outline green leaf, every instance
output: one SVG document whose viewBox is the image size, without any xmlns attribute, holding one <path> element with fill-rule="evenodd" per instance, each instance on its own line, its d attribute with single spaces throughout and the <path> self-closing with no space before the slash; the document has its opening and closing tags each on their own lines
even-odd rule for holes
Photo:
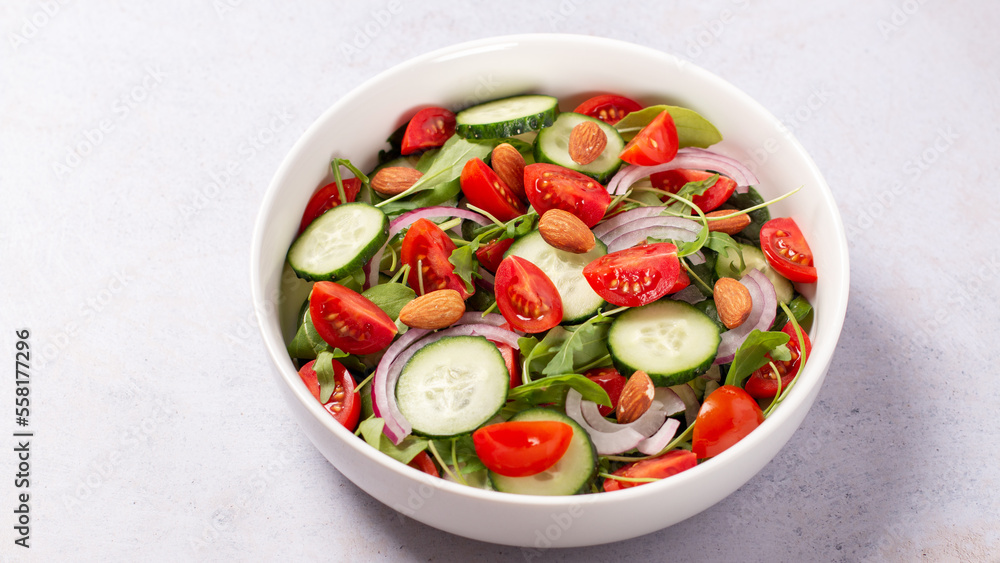
<svg viewBox="0 0 1000 563">
<path fill-rule="evenodd" d="M 420 208 L 457 203 L 456 197 L 461 191 L 460 180 L 456 178 L 455 180 L 438 184 L 426 190 L 420 191 L 405 199 L 390 202 L 380 207 L 391 219 L 404 212 Z"/>
<path fill-rule="evenodd" d="M 774 348 L 770 353 L 770 355 L 773 361 L 781 361 L 786 362 L 791 360 L 791 353 L 786 345 L 781 345 Z"/>
<path fill-rule="evenodd" d="M 737 351 L 726 379 L 726 385 L 738 385 L 755 370 L 768 363 L 766 355 L 779 346 L 787 344 L 790 338 L 788 334 L 781 332 L 763 332 L 756 329 L 749 334 L 744 342 Z"/>
<path fill-rule="evenodd" d="M 716 127 L 702 116 L 693 110 L 676 106 L 656 105 L 628 114 L 614 126 L 622 135 L 624 140 L 629 141 L 644 127 L 650 123 L 655 117 L 665 110 L 669 112 L 677 129 L 680 147 L 697 147 L 706 148 L 722 140 L 722 136 Z"/>
<path fill-rule="evenodd" d="M 441 148 L 430 163 L 422 177 L 407 190 L 380 203 L 376 204 L 376 207 L 382 207 L 386 204 L 409 196 L 418 192 L 431 189 L 439 185 L 455 181 L 459 179 L 463 168 L 466 162 L 474 158 L 485 158 L 491 153 L 494 143 L 472 143 L 454 134 Z"/>
<path fill-rule="evenodd" d="M 386 313 L 390 318 L 397 319 L 402 308 L 416 297 L 415 292 L 410 288 L 400 283 L 384 283 L 372 287 L 361 294 L 371 301 Z"/>
<path fill-rule="evenodd" d="M 688 182 L 677 191 L 676 195 L 690 200 L 692 197 L 702 195 L 717 182 L 719 178 L 719 174 L 714 174 L 703 180 Z"/>
<path fill-rule="evenodd" d="M 383 432 L 384 426 L 384 420 L 380 418 L 371 418 L 361 422 L 359 426 L 360 431 L 366 442 L 373 447 L 402 463 L 407 464 L 418 454 L 427 448 L 428 440 L 415 437 L 411 435 L 403 439 L 399 445 L 393 444 Z"/>
<path fill-rule="evenodd" d="M 378 164 L 381 165 L 400 157 L 401 146 L 402 142 L 408 122 L 406 122 L 395 130 L 386 141 L 389 145 L 389 150 L 380 150 L 378 156 Z"/>
<path fill-rule="evenodd" d="M 575 366 L 587 364 L 608 353 L 607 344 L 607 334 L 609 327 L 606 323 L 597 324 L 589 321 L 576 327 L 570 327 L 566 329 L 568 333 L 553 357 L 541 372 L 546 375 L 573 373 L 577 371 Z"/>
<path fill-rule="evenodd" d="M 751 224 L 743 229 L 736 237 L 744 240 L 748 243 L 756 246 L 760 245 L 759 233 L 763 224 L 770 220 L 770 212 L 766 207 L 747 213 L 751 219 Z M 734 193 L 726 203 L 741 210 L 750 208 L 765 203 L 763 197 L 751 186 L 745 194 Z"/>
<path fill-rule="evenodd" d="M 334 357 L 332 352 L 323 351 L 318 354 L 313 369 L 315 370 L 320 387 L 320 402 L 323 404 L 327 403 L 335 390 L 336 382 L 335 371 L 332 364 Z"/>
<path fill-rule="evenodd" d="M 289 353 L 293 357 L 305 359 L 315 359 L 320 352 L 332 352 L 335 350 L 325 342 L 316 330 L 311 317 L 310 308 L 304 307 L 302 324 L 299 327 L 294 338 L 288 346 Z"/>
<path fill-rule="evenodd" d="M 738 257 L 740 265 L 738 271 L 744 271 L 746 267 L 742 251 L 738 243 L 730 236 L 724 233 L 718 232 L 711 232 L 706 241 L 705 246 L 722 256 L 727 256 L 727 252 L 731 251 Z M 735 259 L 729 256 L 728 260 L 735 265 Z"/>
<path fill-rule="evenodd" d="M 798 295 L 787 304 L 787 305 L 796 320 L 799 324 L 804 324 L 806 320 L 812 312 L 812 306 L 802 295 Z M 782 308 L 779 308 L 774 322 L 772 326 L 772 330 L 780 330 L 789 322 L 789 318 Z"/>
<path fill-rule="evenodd" d="M 473 280 L 473 276 L 478 277 L 477 269 L 478 264 L 473 255 L 474 250 L 473 245 L 463 245 L 455 248 L 449 257 L 449 261 L 454 267 L 453 272 L 461 278 L 465 284 L 467 292 L 474 292 Z"/>
<path fill-rule="evenodd" d="M 434 447 L 445 457 L 445 461 L 451 465 L 456 464 L 459 466 L 453 468 L 463 474 L 467 474 L 482 470 L 486 468 L 479 458 L 475 451 L 474 443 L 471 434 L 445 439 L 434 440 Z"/>
<path fill-rule="evenodd" d="M 571 388 L 580 392 L 584 399 L 606 406 L 611 406 L 611 402 L 606 392 L 598 384 L 579 374 L 563 374 L 545 377 L 519 386 L 509 391 L 507 400 L 535 405 L 550 403 L 561 405 L 565 400 L 565 394 Z"/>
</svg>

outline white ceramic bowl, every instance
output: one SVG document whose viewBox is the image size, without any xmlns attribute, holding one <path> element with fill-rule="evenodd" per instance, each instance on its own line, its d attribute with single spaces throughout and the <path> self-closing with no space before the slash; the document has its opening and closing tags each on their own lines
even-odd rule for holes
<svg viewBox="0 0 1000 563">
<path fill-rule="evenodd" d="M 584 36 L 546 34 L 497 37 L 453 46 L 412 59 L 370 79 L 331 106 L 296 143 L 277 172 L 265 196 L 255 228 L 251 260 L 252 293 L 263 338 L 276 367 L 277 384 L 307 436 L 341 473 L 379 501 L 431 526 L 469 538 L 530 548 L 584 546 L 627 539 L 665 528 L 710 507 L 740 487 L 767 464 L 792 435 L 812 405 L 825 376 L 843 324 L 848 296 L 849 270 L 846 240 L 838 210 L 822 175 L 801 146 L 769 112 L 737 88 L 694 65 L 652 49 L 618 41 Z M 812 331 L 813 355 L 787 399 L 756 431 L 720 456 L 666 480 L 614 493 L 565 497 L 529 497 L 474 489 L 424 475 L 381 454 L 335 422 L 303 386 L 285 350 L 280 311 L 295 311 L 304 297 L 295 280 L 283 268 L 285 254 L 295 234 L 306 202 L 327 174 L 332 156 L 347 157 L 364 169 L 371 169 L 386 137 L 421 105 L 441 105 L 458 109 L 476 102 L 531 91 L 558 96 L 565 111 L 596 92 L 623 93 L 645 104 L 667 103 L 694 108 L 714 123 L 726 139 L 714 148 L 749 164 L 761 180 L 758 188 L 767 199 L 803 185 L 801 193 L 772 207 L 772 214 L 794 216 L 814 251 L 820 282 L 804 290 L 817 311 Z"/>
</svg>

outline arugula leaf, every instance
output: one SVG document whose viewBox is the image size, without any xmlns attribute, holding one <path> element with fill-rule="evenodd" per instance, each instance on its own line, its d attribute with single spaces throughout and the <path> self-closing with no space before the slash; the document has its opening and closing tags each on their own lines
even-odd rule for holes
<svg viewBox="0 0 1000 563">
<path fill-rule="evenodd" d="M 452 465 L 453 469 L 464 475 L 486 469 L 486 467 L 479 458 L 475 451 L 474 443 L 471 435 L 466 435 L 445 439 L 433 440 L 434 448 L 446 457 L 445 461 Z"/>
<path fill-rule="evenodd" d="M 397 319 L 402 308 L 416 297 L 414 290 L 400 283 L 384 283 L 372 287 L 361 294 L 366 297 L 386 313 L 391 319 Z"/>
<path fill-rule="evenodd" d="M 486 158 L 491 152 L 495 145 L 491 142 L 470 142 L 454 134 L 445 143 L 434 157 L 423 176 L 407 190 L 376 204 L 376 208 L 418 192 L 431 189 L 436 186 L 458 180 L 465 163 L 474 158 Z"/>
<path fill-rule="evenodd" d="M 677 129 L 679 144 L 681 148 L 690 146 L 705 148 L 721 141 L 722 136 L 716 127 L 702 116 L 693 110 L 676 106 L 656 105 L 629 114 L 619 121 L 615 126 L 625 141 L 631 140 L 641 129 L 647 125 L 658 115 L 665 110 L 669 112 Z"/>
<path fill-rule="evenodd" d="M 405 199 L 392 201 L 379 207 L 389 218 L 394 218 L 403 212 L 426 207 L 457 203 L 455 198 L 461 191 L 460 180 L 456 178 L 455 180 L 438 184 L 426 190 L 420 191 Z"/>
<path fill-rule="evenodd" d="M 384 426 L 384 420 L 380 418 L 370 418 L 361 422 L 359 426 L 361 434 L 369 445 L 379 450 L 402 463 L 407 464 L 418 454 L 426 449 L 428 445 L 428 440 L 415 437 L 411 435 L 403 439 L 399 445 L 395 445 L 383 432 Z"/>
<path fill-rule="evenodd" d="M 611 402 L 607 392 L 596 383 L 579 374 L 563 374 L 545 377 L 519 386 L 509 391 L 507 400 L 534 405 L 549 403 L 560 405 L 564 404 L 566 392 L 571 388 L 580 392 L 583 398 L 604 406 L 611 406 Z"/>
<path fill-rule="evenodd" d="M 574 366 L 587 364 L 608 353 L 607 344 L 607 334 L 609 327 L 606 323 L 596 324 L 592 319 L 578 326 L 566 328 L 567 334 L 554 356 L 541 372 L 545 375 L 551 375 L 577 372 Z M 598 315 L 594 319 L 603 318 Z"/>
<path fill-rule="evenodd" d="M 796 320 L 799 324 L 804 324 L 804 321 L 809 317 L 812 312 L 812 306 L 802 295 L 798 295 L 787 304 L 787 305 Z M 772 330 L 780 330 L 789 322 L 789 318 L 782 308 L 779 308 L 774 322 L 772 326 Z"/>
<path fill-rule="evenodd" d="M 779 346 L 787 344 L 790 339 L 789 335 L 783 332 L 764 332 L 754 329 L 737 351 L 726 379 L 726 385 L 740 385 L 742 381 L 756 370 L 768 363 L 765 356 Z"/>
<path fill-rule="evenodd" d="M 390 136 L 386 141 L 389 145 L 389 150 L 380 150 L 378 156 L 378 164 L 382 165 L 401 156 L 401 145 L 408 123 L 408 121 L 399 126 Z"/>
<path fill-rule="evenodd" d="M 791 353 L 787 346 L 788 345 L 779 345 L 773 349 L 770 353 L 772 360 L 777 361 L 781 361 L 786 362 L 791 360 Z"/>
<path fill-rule="evenodd" d="M 744 271 L 746 267 L 742 251 L 738 243 L 730 236 L 724 233 L 718 232 L 710 232 L 705 244 L 705 246 L 719 254 L 719 256 L 726 256 L 734 266 L 736 262 L 735 258 L 738 257 L 740 266 L 737 271 Z M 731 250 L 735 257 L 728 254 Z"/>
<path fill-rule="evenodd" d="M 325 342 L 316 330 L 313 324 L 309 307 L 304 307 L 303 322 L 299 327 L 294 338 L 289 344 L 287 348 L 292 357 L 307 359 L 315 359 L 320 352 L 332 352 L 335 350 Z"/>
<path fill-rule="evenodd" d="M 677 191 L 675 195 L 688 199 L 693 197 L 702 195 L 717 182 L 719 178 L 719 174 L 714 174 L 703 180 L 688 182 Z"/>
<path fill-rule="evenodd" d="M 468 292 L 474 292 L 473 277 L 480 277 L 477 271 L 478 263 L 473 256 L 476 245 L 471 244 L 469 245 L 459 246 L 454 249 L 449 257 L 449 261 L 454 267 L 453 272 L 462 279 Z"/>
</svg>

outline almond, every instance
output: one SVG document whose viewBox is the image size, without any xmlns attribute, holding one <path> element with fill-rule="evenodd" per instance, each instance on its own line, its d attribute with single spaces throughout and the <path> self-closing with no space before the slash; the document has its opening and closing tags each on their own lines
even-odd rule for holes
<svg viewBox="0 0 1000 563">
<path fill-rule="evenodd" d="M 401 309 L 399 316 L 399 321 L 412 328 L 432 330 L 448 327 L 458 321 L 465 312 L 465 303 L 458 291 L 451 289 L 441 289 L 423 295 L 412 300 Z"/>
<path fill-rule="evenodd" d="M 592 232 L 583 221 L 571 213 L 560 209 L 552 209 L 545 212 L 539 221 L 538 229 L 543 239 L 551 246 L 557 249 L 576 254 L 586 253 L 595 247 L 595 238 Z"/>
<path fill-rule="evenodd" d="M 747 288 L 738 281 L 732 278 L 723 277 L 718 280 L 714 287 L 714 299 L 720 319 L 727 328 L 733 329 L 743 324 L 749 316 L 753 305 L 751 296 Z"/>
<path fill-rule="evenodd" d="M 590 164 L 598 158 L 607 146 L 607 136 L 596 122 L 590 121 L 584 121 L 574 127 L 571 131 L 568 142 L 568 152 L 573 161 L 582 165 Z"/>
<path fill-rule="evenodd" d="M 394 167 L 386 167 L 379 170 L 371 180 L 371 188 L 382 195 L 391 196 L 404 192 L 408 189 L 422 177 L 422 173 L 416 169 L 399 166 Z"/>
<path fill-rule="evenodd" d="M 654 385 L 649 376 L 643 371 L 636 371 L 630 376 L 621 393 L 617 408 L 617 420 L 619 424 L 627 424 L 633 422 L 642 416 L 651 406 L 655 392 Z"/>
<path fill-rule="evenodd" d="M 730 235 L 735 235 L 751 224 L 751 219 L 746 213 L 723 219 L 708 221 L 708 228 L 710 232 L 719 232 Z M 707 218 L 726 216 L 736 212 L 735 210 L 717 210 L 706 214 Z"/>
<path fill-rule="evenodd" d="M 503 143 L 493 149 L 491 157 L 491 166 L 500 179 L 508 186 L 515 195 L 521 199 L 525 199 L 524 176 L 525 160 L 519 151 L 508 143 Z"/>
</svg>

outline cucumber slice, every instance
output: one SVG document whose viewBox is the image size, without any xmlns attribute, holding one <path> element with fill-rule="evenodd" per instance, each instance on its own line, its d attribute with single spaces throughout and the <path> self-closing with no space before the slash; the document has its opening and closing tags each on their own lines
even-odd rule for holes
<svg viewBox="0 0 1000 563">
<path fill-rule="evenodd" d="M 453 336 L 442 338 L 417 351 L 404 366 L 397 383 L 395 391 L 399 410 L 411 425 L 414 433 L 431 437 L 447 437 L 470 433 L 496 415 L 506 402 L 510 378 L 503 358 L 496 346 L 481 336 Z"/>
<path fill-rule="evenodd" d="M 617 172 L 622 163 L 618 156 L 626 144 L 618 132 L 613 126 L 594 118 L 580 114 L 567 112 L 560 114 L 551 127 L 546 128 L 539 132 L 535 143 L 534 156 L 536 161 L 555 164 L 586 174 L 603 184 Z M 586 121 L 597 123 L 607 138 L 607 146 L 598 158 L 589 164 L 581 165 L 571 158 L 568 151 L 568 141 L 573 128 Z"/>
<path fill-rule="evenodd" d="M 608 334 L 608 345 L 614 364 L 624 376 L 639 370 L 645 371 L 656 386 L 671 386 L 685 383 L 706 372 L 715 360 L 721 339 L 719 327 L 706 315 L 687 303 L 669 300 L 662 300 L 623 312 L 613 321 Z"/>
<path fill-rule="evenodd" d="M 582 254 L 574 254 L 556 249 L 546 243 L 539 232 L 535 230 L 516 241 L 504 256 L 515 255 L 530 261 L 541 269 L 555 285 L 562 299 L 563 311 L 562 324 L 574 324 L 592 317 L 605 302 L 591 287 L 581 272 L 587 264 L 607 253 L 606 246 L 599 240 L 595 240 L 595 247 L 589 252 Z"/>
<path fill-rule="evenodd" d="M 299 277 L 310 281 L 331 280 L 342 277 L 364 265 L 387 240 L 389 220 L 382 211 L 366 203 L 354 202 L 334 207 L 313 221 L 291 246 L 287 256 L 288 263 Z"/>
<path fill-rule="evenodd" d="M 494 488 L 498 491 L 517 494 L 544 495 L 571 495 L 586 490 L 596 474 L 597 464 L 596 451 L 586 431 L 565 414 L 547 408 L 534 408 L 520 412 L 509 420 L 514 421 L 559 421 L 570 425 L 573 429 L 573 436 L 566 452 L 552 467 L 535 475 L 523 477 L 513 477 L 503 476 L 490 471 L 489 478 Z"/>
<path fill-rule="evenodd" d="M 486 139 L 509 137 L 551 126 L 558 112 L 558 100 L 554 97 L 539 95 L 523 95 L 492 101 L 463 110 L 456 115 L 456 133 L 463 138 Z"/>
<path fill-rule="evenodd" d="M 739 269 L 740 261 L 736 251 L 727 247 L 724 255 L 720 252 L 715 268 L 718 277 L 727 277 L 739 279 L 747 272 L 752 269 L 758 269 L 769 279 L 774 287 L 778 301 L 786 304 L 794 298 L 795 291 L 791 282 L 773 269 L 767 261 L 762 251 L 755 246 L 737 243 L 741 250 L 745 266 L 744 270 Z"/>
</svg>

